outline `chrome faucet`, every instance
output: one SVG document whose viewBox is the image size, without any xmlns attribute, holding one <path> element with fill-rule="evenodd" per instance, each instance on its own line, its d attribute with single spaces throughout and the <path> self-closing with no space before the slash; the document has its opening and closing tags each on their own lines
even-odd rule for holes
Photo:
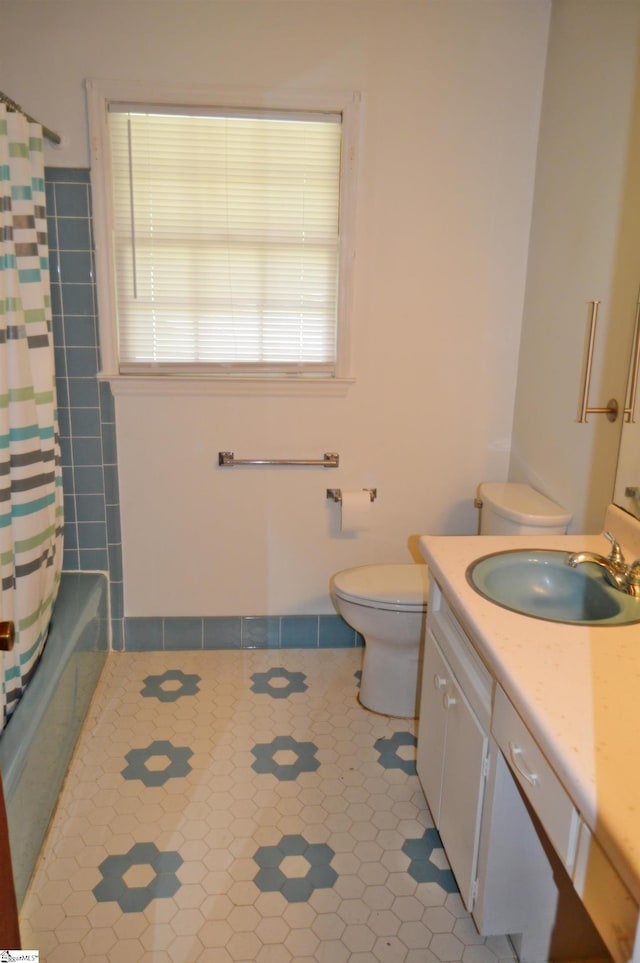
<svg viewBox="0 0 640 963">
<path fill-rule="evenodd" d="M 605 536 L 610 542 L 612 546 L 608 558 L 593 552 L 581 552 L 572 554 L 567 560 L 567 564 L 574 568 L 583 563 L 591 562 L 603 568 L 606 580 L 618 590 L 635 597 L 640 597 L 640 558 L 631 563 L 627 564 L 619 544 L 610 532 L 604 532 Z"/>
</svg>

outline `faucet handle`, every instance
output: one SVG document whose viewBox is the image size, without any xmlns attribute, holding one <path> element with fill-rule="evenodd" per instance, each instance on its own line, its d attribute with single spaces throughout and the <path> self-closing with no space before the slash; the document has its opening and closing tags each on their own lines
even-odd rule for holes
<svg viewBox="0 0 640 963">
<path fill-rule="evenodd" d="M 630 586 L 640 586 L 640 559 L 636 559 L 633 563 L 630 564 L 627 574 L 627 584 Z"/>
<path fill-rule="evenodd" d="M 611 544 L 611 550 L 608 559 L 614 564 L 619 565 L 623 565 L 625 561 L 620 545 L 611 532 L 606 531 L 604 534 Z"/>
</svg>

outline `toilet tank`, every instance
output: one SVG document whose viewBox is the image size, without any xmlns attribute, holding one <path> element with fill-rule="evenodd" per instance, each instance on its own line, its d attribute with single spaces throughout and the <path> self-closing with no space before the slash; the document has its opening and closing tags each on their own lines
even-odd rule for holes
<svg viewBox="0 0 640 963">
<path fill-rule="evenodd" d="M 529 534 L 548 535 L 565 533 L 573 515 L 559 505 L 526 484 L 507 482 L 484 482 L 479 485 L 477 505 L 480 509 L 480 535 L 516 535 Z"/>
</svg>

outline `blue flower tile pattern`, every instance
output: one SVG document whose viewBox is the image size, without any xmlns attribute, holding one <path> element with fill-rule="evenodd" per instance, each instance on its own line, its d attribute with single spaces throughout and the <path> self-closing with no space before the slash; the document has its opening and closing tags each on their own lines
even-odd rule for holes
<svg viewBox="0 0 640 963">
<path fill-rule="evenodd" d="M 268 694 L 274 698 L 283 699 L 294 693 L 303 693 L 308 687 L 305 681 L 306 675 L 301 672 L 293 672 L 281 667 L 273 667 L 267 671 L 254 673 L 251 677 L 252 681 L 251 691 L 260 694 Z M 275 679 L 286 679 L 286 685 L 273 685 Z"/>
<path fill-rule="evenodd" d="M 403 746 L 408 746 L 415 747 L 417 743 L 416 737 L 411 732 L 395 732 L 392 737 L 387 739 L 381 738 L 377 740 L 374 747 L 378 752 L 380 757 L 379 762 L 382 767 L 388 769 L 400 769 L 409 775 L 416 775 L 416 766 L 415 759 L 404 759 L 398 755 L 398 750 Z"/>
<path fill-rule="evenodd" d="M 175 895 L 181 885 L 175 873 L 184 861 L 179 853 L 174 851 L 160 851 L 153 842 L 136 843 L 126 854 L 108 856 L 98 867 L 104 879 L 93 888 L 93 894 L 98 902 L 117 902 L 124 913 L 135 913 L 143 911 L 153 899 L 169 898 Z M 147 885 L 133 886 L 127 883 L 125 876 L 136 866 L 149 866 L 153 875 Z"/>
<path fill-rule="evenodd" d="M 436 882 L 446 893 L 457 893 L 458 889 L 453 874 L 449 868 L 445 868 L 446 861 L 440 837 L 435 828 L 428 828 L 421 838 L 414 838 L 406 840 L 401 849 L 411 860 L 407 871 L 412 878 L 418 882 Z"/>
<path fill-rule="evenodd" d="M 318 769 L 320 764 L 315 755 L 318 747 L 310 742 L 300 742 L 289 736 L 278 736 L 269 743 L 257 743 L 251 751 L 256 758 L 252 765 L 255 772 L 260 773 L 271 773 L 281 781 L 288 781 L 295 780 L 301 772 L 312 772 Z M 277 755 L 283 752 L 291 753 L 297 757 L 295 761 L 284 762 L 278 760 Z"/>
<path fill-rule="evenodd" d="M 255 885 L 263 892 L 279 892 L 290 902 L 303 902 L 308 900 L 314 890 L 321 888 L 331 888 L 339 877 L 330 864 L 336 852 L 328 845 L 323 843 L 310 844 L 301 834 L 284 835 L 277 845 L 260 847 L 252 857 L 260 868 L 254 878 Z"/>
<path fill-rule="evenodd" d="M 415 722 L 373 714 L 358 702 L 355 676 L 363 655 L 355 648 L 290 649 L 284 653 L 266 647 L 241 651 L 233 623 L 227 651 L 132 652 L 106 663 L 96 706 L 96 723 L 84 726 L 21 911 L 23 944 L 40 948 L 49 963 L 156 961 L 219 963 L 309 961 L 397 963 L 517 963 L 507 937 L 480 937 L 461 900 L 416 775 L 405 773 L 398 759 L 415 757 L 414 742 L 396 731 L 415 732 Z M 285 698 L 272 698 L 270 688 L 295 688 L 302 681 L 307 691 Z M 262 694 L 248 691 L 256 680 Z"/>
<path fill-rule="evenodd" d="M 141 691 L 141 696 L 149 698 L 156 698 L 164 702 L 172 702 L 184 696 L 195 695 L 199 690 L 200 676 L 195 674 L 187 674 L 179 670 L 167 670 L 163 674 L 147 676 L 144 680 L 144 687 Z"/>
<path fill-rule="evenodd" d="M 130 780 L 140 780 L 147 786 L 163 786 L 170 778 L 179 778 L 187 776 L 191 770 L 189 759 L 193 753 L 189 747 L 177 747 L 167 740 L 157 740 L 145 748 L 131 750 L 124 756 L 128 764 L 121 773 L 124 778 Z M 167 765 L 156 770 L 147 768 L 147 763 L 151 760 L 158 757 L 168 759 Z"/>
</svg>

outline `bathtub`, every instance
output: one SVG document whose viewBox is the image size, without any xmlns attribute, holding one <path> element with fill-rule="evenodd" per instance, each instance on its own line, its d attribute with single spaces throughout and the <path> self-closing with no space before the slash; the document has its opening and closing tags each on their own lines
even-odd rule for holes
<svg viewBox="0 0 640 963">
<path fill-rule="evenodd" d="M 109 647 L 108 586 L 107 576 L 101 573 L 63 572 L 46 645 L 34 676 L 0 737 L 0 760 L 7 813 L 17 902 L 21 905 L 42 845 L 74 747 L 105 661 Z"/>
</svg>

